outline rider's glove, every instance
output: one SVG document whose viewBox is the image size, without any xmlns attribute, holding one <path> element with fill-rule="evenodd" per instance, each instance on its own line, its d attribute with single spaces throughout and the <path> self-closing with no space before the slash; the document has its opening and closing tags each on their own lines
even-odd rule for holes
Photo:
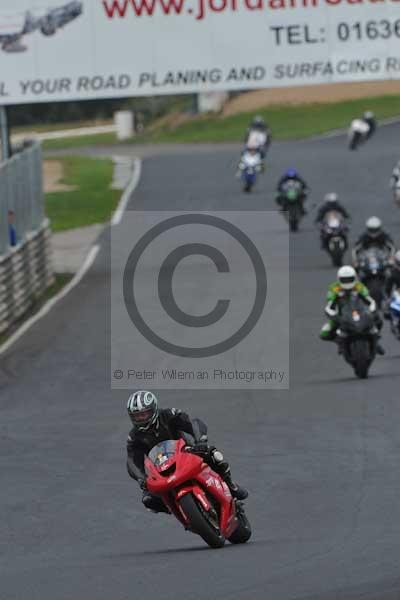
<svg viewBox="0 0 400 600">
<path fill-rule="evenodd" d="M 194 450 L 197 452 L 206 454 L 209 452 L 210 448 L 208 444 L 208 440 L 206 435 L 202 435 L 200 439 L 195 442 L 194 446 Z"/>
</svg>

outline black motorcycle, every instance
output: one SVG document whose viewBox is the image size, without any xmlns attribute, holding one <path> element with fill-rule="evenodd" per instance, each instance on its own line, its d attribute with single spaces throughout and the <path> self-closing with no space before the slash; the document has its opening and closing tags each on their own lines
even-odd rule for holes
<svg viewBox="0 0 400 600">
<path fill-rule="evenodd" d="M 360 280 L 368 289 L 372 298 L 374 299 L 379 309 L 381 308 L 384 297 L 384 288 L 389 266 L 389 258 L 387 252 L 375 247 L 370 248 L 370 249 L 362 251 L 358 256 L 358 265 L 357 269 Z"/>
<path fill-rule="evenodd" d="M 280 191 L 278 199 L 285 217 L 289 224 L 290 231 L 294 232 L 298 230 L 299 223 L 304 214 L 303 209 L 303 203 L 305 199 L 305 193 L 303 187 L 299 181 L 291 179 L 284 183 Z"/>
<path fill-rule="evenodd" d="M 338 324 L 337 334 L 342 348 L 345 360 L 352 366 L 357 377 L 364 379 L 368 377 L 369 369 L 376 356 L 376 350 L 379 334 L 374 322 L 374 317 L 366 304 L 358 297 L 351 297 L 348 301 L 342 308 L 340 314 L 337 318 Z"/>
<path fill-rule="evenodd" d="M 323 248 L 327 251 L 330 256 L 335 267 L 340 267 L 343 263 L 343 258 L 348 246 L 348 227 L 342 214 L 336 211 L 329 211 L 325 216 L 321 224 L 321 239 Z"/>
</svg>

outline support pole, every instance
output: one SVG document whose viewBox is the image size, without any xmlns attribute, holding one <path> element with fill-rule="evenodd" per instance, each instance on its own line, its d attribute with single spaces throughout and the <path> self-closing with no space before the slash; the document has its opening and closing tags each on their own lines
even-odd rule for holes
<svg viewBox="0 0 400 600">
<path fill-rule="evenodd" d="M 2 161 L 8 160 L 10 156 L 10 143 L 8 123 L 7 112 L 5 106 L 0 106 L 0 133 L 2 152 Z"/>
</svg>

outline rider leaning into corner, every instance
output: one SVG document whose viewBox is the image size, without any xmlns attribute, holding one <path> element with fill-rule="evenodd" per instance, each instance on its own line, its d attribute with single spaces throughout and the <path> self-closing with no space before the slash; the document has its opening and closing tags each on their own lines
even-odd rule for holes
<svg viewBox="0 0 400 600">
<path fill-rule="evenodd" d="M 128 398 L 127 409 L 133 426 L 129 434 L 127 442 L 127 469 L 130 476 L 138 482 L 143 492 L 142 501 L 145 507 L 155 512 L 168 512 L 161 499 L 149 493 L 146 488 L 145 479 L 144 460 L 153 447 L 163 441 L 174 439 L 186 438 L 188 433 L 193 439 L 195 450 L 201 452 L 204 461 L 215 471 L 219 474 L 228 486 L 233 496 L 239 500 L 244 500 L 248 495 L 248 491 L 237 485 L 232 479 L 229 465 L 222 453 L 213 446 L 208 446 L 207 427 L 200 419 L 192 419 L 185 413 L 175 408 L 160 409 L 155 395 L 149 391 L 137 391 Z"/>
<path fill-rule="evenodd" d="M 362 120 L 369 126 L 369 130 L 367 135 L 367 139 L 369 139 L 375 132 L 377 128 L 377 122 L 374 113 L 371 111 L 366 111 L 363 115 L 363 116 Z"/>
<path fill-rule="evenodd" d="M 329 317 L 329 321 L 324 324 L 320 332 L 320 338 L 324 341 L 330 341 L 338 343 L 338 348 L 340 355 L 343 351 L 341 344 L 341 339 L 337 335 L 337 331 L 339 323 L 337 318 L 341 311 L 341 307 L 349 300 L 351 296 L 359 296 L 369 308 L 374 317 L 375 325 L 379 332 L 382 328 L 383 324 L 382 320 L 377 311 L 376 303 L 369 293 L 367 287 L 358 280 L 356 270 L 351 266 L 343 266 L 338 270 L 337 277 L 337 281 L 330 285 L 327 295 L 327 304 L 325 308 L 325 314 Z M 377 345 L 377 353 L 381 355 L 386 353 L 379 343 Z"/>
<path fill-rule="evenodd" d="M 393 240 L 389 234 L 385 231 L 383 229 L 381 220 L 377 217 L 370 217 L 366 223 L 366 230 L 359 238 L 353 250 L 353 262 L 357 265 L 360 252 L 374 247 L 386 252 L 390 258 L 395 252 L 395 245 Z"/>
</svg>

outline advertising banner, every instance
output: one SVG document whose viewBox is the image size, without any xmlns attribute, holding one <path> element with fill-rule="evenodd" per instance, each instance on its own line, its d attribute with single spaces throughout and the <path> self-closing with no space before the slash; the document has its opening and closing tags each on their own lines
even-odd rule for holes
<svg viewBox="0 0 400 600">
<path fill-rule="evenodd" d="M 61 0 L 2 0 L 0 7 L 0 104 L 10 104 L 99 98 L 249 89 L 335 82 L 400 79 L 400 0 L 74 0 L 63 4 Z"/>
</svg>

